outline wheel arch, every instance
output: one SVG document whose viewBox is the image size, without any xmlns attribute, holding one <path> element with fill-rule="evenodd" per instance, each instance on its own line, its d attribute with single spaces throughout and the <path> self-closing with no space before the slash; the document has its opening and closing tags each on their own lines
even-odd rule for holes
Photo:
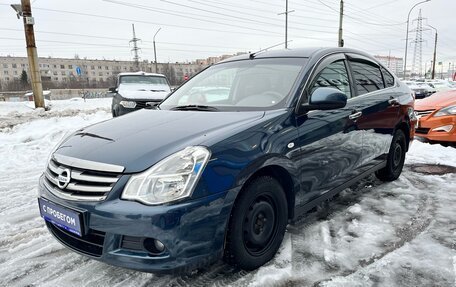
<svg viewBox="0 0 456 287">
<path fill-rule="evenodd" d="M 406 139 L 406 149 L 408 152 L 409 148 L 411 139 L 411 134 L 410 125 L 409 125 L 407 120 L 403 120 L 405 121 L 402 121 L 396 125 L 395 130 L 401 130 L 404 132 Z"/>
<path fill-rule="evenodd" d="M 257 168 L 247 176 L 243 176 L 243 179 L 241 185 L 241 189 L 237 196 L 236 200 L 239 196 L 245 189 L 248 184 L 256 178 L 262 176 L 268 176 L 272 177 L 278 181 L 281 185 L 284 190 L 287 201 L 288 211 L 288 218 L 291 219 L 294 217 L 295 209 L 295 194 L 299 191 L 300 187 L 299 181 L 297 179 L 298 174 L 296 169 L 292 166 L 288 159 L 284 160 L 283 158 L 273 158 L 275 159 L 270 159 L 265 163 Z"/>
</svg>

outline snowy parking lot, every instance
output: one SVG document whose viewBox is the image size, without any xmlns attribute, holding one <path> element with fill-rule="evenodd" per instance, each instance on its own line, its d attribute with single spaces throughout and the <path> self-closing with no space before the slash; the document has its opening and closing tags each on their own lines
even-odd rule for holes
<svg viewBox="0 0 456 287">
<path fill-rule="evenodd" d="M 309 213 L 289 228 L 279 253 L 270 263 L 255 271 L 249 272 L 237 270 L 221 262 L 191 275 L 157 275 L 132 271 L 107 265 L 69 251 L 56 241 L 47 231 L 37 206 L 37 193 L 38 179 L 45 167 L 48 154 L 56 143 L 67 133 L 82 127 L 111 118 L 110 99 L 95 99 L 86 101 L 78 100 L 55 101 L 50 112 L 36 111 L 21 103 L 0 103 L 0 225 L 0 286 L 244 286 L 456 286 L 456 148 L 414 141 L 408 154 L 404 170 L 399 180 L 391 183 L 382 183 L 371 176 L 344 191 L 325 206 Z"/>
</svg>

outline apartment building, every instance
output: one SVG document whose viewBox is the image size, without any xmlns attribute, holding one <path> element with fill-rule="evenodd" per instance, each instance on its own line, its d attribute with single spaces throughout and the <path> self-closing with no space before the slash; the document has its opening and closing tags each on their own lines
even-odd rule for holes
<svg viewBox="0 0 456 287">
<path fill-rule="evenodd" d="M 63 58 L 46 58 L 42 57 L 38 60 L 43 83 L 44 82 L 62 83 L 74 81 L 86 81 L 90 83 L 102 82 L 109 82 L 121 72 L 130 72 L 139 70 L 147 72 L 157 72 L 167 75 L 170 80 L 173 84 L 181 82 L 186 78 L 190 77 L 200 71 L 207 65 L 207 61 L 184 63 L 157 63 L 157 71 L 155 71 L 155 64 L 148 61 L 141 61 L 137 69 L 133 61 L 99 60 L 85 59 L 73 58 L 75 59 Z M 20 78 L 23 70 L 30 76 L 28 61 L 27 57 L 20 57 L 2 56 L 0 59 L 0 82 L 8 82 Z M 80 75 L 76 72 L 80 69 Z"/>
<path fill-rule="evenodd" d="M 388 56 L 376 55 L 375 58 L 386 67 L 389 69 L 398 76 L 401 77 L 403 73 L 403 67 L 404 63 L 403 58 L 396 57 L 392 56 Z"/>
</svg>

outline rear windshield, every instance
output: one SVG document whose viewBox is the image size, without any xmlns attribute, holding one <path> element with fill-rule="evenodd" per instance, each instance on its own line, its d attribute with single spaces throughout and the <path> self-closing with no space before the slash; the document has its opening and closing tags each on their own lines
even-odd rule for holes
<svg viewBox="0 0 456 287">
<path fill-rule="evenodd" d="M 134 75 L 126 75 L 124 76 L 120 76 L 119 83 L 122 84 L 141 84 L 160 85 L 169 85 L 164 77 L 154 76 Z"/>
</svg>

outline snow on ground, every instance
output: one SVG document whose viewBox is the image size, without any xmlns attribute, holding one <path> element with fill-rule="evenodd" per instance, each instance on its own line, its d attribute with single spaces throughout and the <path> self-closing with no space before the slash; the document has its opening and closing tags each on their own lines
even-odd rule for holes
<svg viewBox="0 0 456 287">
<path fill-rule="evenodd" d="M 87 125 L 111 118 L 108 98 L 86 101 L 54 101 L 51 114 L 22 107 L 17 103 L 0 103 L 0 234 L 0 286 L 226 286 L 456 286 L 456 168 L 456 149 L 414 141 L 408 156 L 404 172 L 398 181 L 383 184 L 371 176 L 343 192 L 324 206 L 306 215 L 294 225 L 289 227 L 279 254 L 267 265 L 253 272 L 239 271 L 220 262 L 197 274 L 176 276 L 143 273 L 110 266 L 87 258 L 66 249 L 48 233 L 39 214 L 36 197 L 38 179 L 44 168 L 48 154 L 55 144 L 67 133 Z"/>
</svg>

